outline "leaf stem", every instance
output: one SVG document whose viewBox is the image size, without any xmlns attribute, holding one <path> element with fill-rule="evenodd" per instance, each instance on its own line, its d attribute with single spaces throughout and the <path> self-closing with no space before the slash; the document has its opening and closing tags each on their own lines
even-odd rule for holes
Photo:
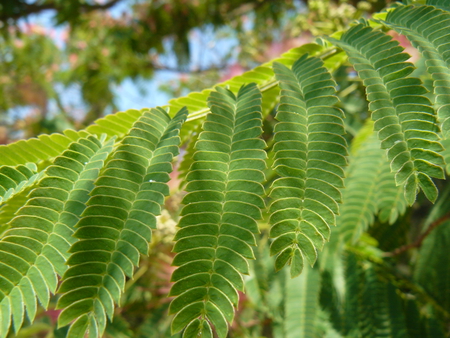
<svg viewBox="0 0 450 338">
<path fill-rule="evenodd" d="M 387 252 L 383 253 L 383 256 L 388 257 L 396 256 L 401 254 L 404 252 L 413 248 L 420 248 L 422 244 L 422 243 L 429 234 L 436 228 L 443 223 L 449 219 L 450 219 L 450 213 L 447 213 L 436 220 L 432 223 L 430 225 L 426 231 L 421 235 L 417 238 L 417 240 L 412 243 L 405 245 L 402 246 L 396 249 L 391 252 Z"/>
</svg>

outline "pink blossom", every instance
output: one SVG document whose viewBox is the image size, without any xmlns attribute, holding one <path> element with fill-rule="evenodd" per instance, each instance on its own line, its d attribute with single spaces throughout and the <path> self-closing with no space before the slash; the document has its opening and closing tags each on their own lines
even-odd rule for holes
<svg viewBox="0 0 450 338">
<path fill-rule="evenodd" d="M 222 82 L 232 78 L 232 77 L 240 75 L 244 72 L 244 68 L 240 65 L 241 64 L 235 63 L 228 68 L 226 73 L 221 77 L 220 82 Z"/>
<path fill-rule="evenodd" d="M 78 55 L 73 53 L 69 55 L 69 61 L 72 65 L 76 63 L 77 63 L 78 59 Z"/>
<path fill-rule="evenodd" d="M 398 32 L 392 31 L 388 31 L 388 35 L 392 36 L 393 39 L 399 42 L 400 46 L 401 46 L 405 49 L 404 52 L 408 53 L 411 57 L 408 62 L 416 62 L 420 57 L 420 55 L 417 49 L 413 47 L 412 46 L 408 39 L 403 35 L 396 33 Z"/>
<path fill-rule="evenodd" d="M 67 42 L 69 36 L 69 32 L 68 29 L 64 29 L 66 30 L 63 30 L 60 36 L 62 41 L 65 42 Z"/>
<path fill-rule="evenodd" d="M 82 50 L 86 48 L 87 46 L 87 45 L 86 41 L 81 41 L 77 42 L 76 46 L 80 49 L 82 49 Z"/>
<path fill-rule="evenodd" d="M 15 39 L 17 40 L 14 40 L 14 46 L 17 48 L 23 48 L 25 44 L 23 40 L 19 39 Z"/>
</svg>

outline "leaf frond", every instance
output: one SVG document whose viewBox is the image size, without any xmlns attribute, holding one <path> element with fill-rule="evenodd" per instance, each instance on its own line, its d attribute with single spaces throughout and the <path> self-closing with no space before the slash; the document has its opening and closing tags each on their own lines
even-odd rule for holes
<svg viewBox="0 0 450 338">
<path fill-rule="evenodd" d="M 29 162 L 36 163 L 42 160 L 47 160 L 55 157 L 61 154 L 72 142 L 76 141 L 81 137 L 86 137 L 90 134 L 85 131 L 81 131 L 77 132 L 72 130 L 66 130 L 63 134 L 59 133 L 56 133 L 48 135 L 41 135 L 36 138 L 32 138 L 27 140 L 22 140 L 6 145 L 0 145 L 0 152 L 2 155 L 0 158 L 0 165 L 5 165 L 14 166 L 22 164 L 24 165 Z"/>
<path fill-rule="evenodd" d="M 450 275 L 450 270 L 449 268 L 450 260 L 447 254 L 448 248 L 450 241 L 450 222 L 446 221 L 430 233 L 425 239 L 418 253 L 418 258 L 414 268 L 414 280 L 448 313 L 450 313 L 450 289 L 448 282 Z M 443 202 L 448 205 L 448 200 Z M 447 209 L 445 209 L 444 214 L 447 213 Z"/>
<path fill-rule="evenodd" d="M 297 279 L 286 278 L 285 293 L 284 326 L 285 338 L 311 338 L 315 336 L 316 322 L 319 309 L 320 274 L 318 269 L 306 266 L 303 270 L 301 276 Z"/>
<path fill-rule="evenodd" d="M 36 297 L 45 309 L 48 305 L 50 293 L 55 293 L 57 285 L 57 274 L 62 274 L 66 268 L 65 264 L 70 243 L 73 239 L 70 235 L 74 232 L 70 221 L 71 217 L 75 217 L 79 208 L 75 203 L 80 203 L 75 196 L 83 195 L 83 191 L 78 190 L 92 183 L 93 168 L 100 164 L 112 149 L 113 140 L 104 144 L 92 135 L 72 143 L 45 171 L 45 176 L 39 183 L 36 189 L 32 190 L 27 197 L 27 202 L 18 212 L 8 225 L 8 229 L 3 233 L 0 242 L 0 259 L 1 263 L 0 276 L 1 283 L 0 294 L 0 316 L 2 324 L 0 333 L 0 337 L 6 337 L 12 320 L 14 332 L 18 331 L 22 325 L 25 314 L 24 306 L 28 317 L 32 323 L 36 314 Z"/>
<path fill-rule="evenodd" d="M 424 95 L 428 92 L 423 86 L 420 78 L 408 77 L 414 69 L 413 64 L 405 61 L 409 59 L 408 54 L 402 52 L 403 48 L 389 36 L 362 24 L 358 24 L 347 31 L 342 35 L 341 40 L 328 39 L 346 51 L 349 56 L 349 60 L 357 71 L 365 86 L 367 98 L 374 122 L 374 129 L 377 133 L 383 149 L 386 149 L 391 168 L 395 175 L 396 184 L 403 187 L 406 200 L 410 206 L 415 200 L 420 188 L 430 201 L 435 201 L 438 193 L 437 189 L 431 178 L 444 178 L 443 168 L 444 162 L 442 157 L 439 153 L 443 149 L 440 143 L 434 110 L 429 99 Z"/>
<path fill-rule="evenodd" d="M 208 103 L 211 111 L 207 116 L 195 147 L 194 161 L 186 178 L 188 194 L 183 199 L 182 217 L 178 225 L 179 229 L 175 237 L 176 243 L 173 251 L 177 253 L 172 264 L 179 267 L 172 275 L 173 286 L 169 295 L 177 297 L 171 303 L 169 312 L 175 314 L 171 330 L 174 334 L 185 328 L 184 336 L 210 335 L 210 327 L 214 326 L 218 336 L 222 338 L 227 335 L 228 325 L 233 319 L 238 300 L 238 290 L 243 291 L 244 284 L 242 274 L 249 274 L 248 259 L 253 259 L 254 255 L 251 246 L 255 245 L 255 235 L 258 231 L 256 220 L 261 218 L 261 210 L 264 206 L 264 189 L 261 183 L 265 180 L 263 172 L 265 168 L 265 143 L 260 137 L 262 132 L 261 95 L 255 83 L 241 87 L 236 97 L 231 91 L 219 87 L 209 96 Z"/>
<path fill-rule="evenodd" d="M 434 6 L 438 8 L 442 9 L 448 12 L 450 12 L 450 6 L 447 0 L 427 0 L 427 5 Z"/>
<path fill-rule="evenodd" d="M 113 318 L 114 303 L 118 303 L 125 284 L 125 276 L 132 277 L 134 267 L 139 264 L 140 254 L 147 255 L 152 230 L 156 225 L 156 217 L 161 213 L 161 207 L 168 192 L 167 184 L 172 167 L 171 163 L 174 156 L 178 154 L 179 138 L 179 130 L 187 115 L 187 109 L 182 109 L 172 120 L 162 108 L 158 108 L 145 111 L 109 158 L 95 183 L 80 219 L 77 223 L 74 237 L 78 239 L 70 248 L 69 268 L 65 273 L 58 291 L 61 295 L 57 307 L 63 310 L 58 319 L 58 326 L 65 326 L 72 322 L 68 338 L 83 337 L 87 330 L 92 337 L 102 336 L 108 318 Z"/>
<path fill-rule="evenodd" d="M 344 138 L 343 112 L 332 106 L 339 101 L 335 94 L 335 83 L 319 58 L 304 56 L 294 63 L 292 70 L 278 63 L 274 63 L 274 70 L 281 89 L 280 103 L 276 116 L 277 123 L 275 127 L 274 145 L 275 159 L 273 166 L 279 178 L 274 181 L 271 187 L 270 196 L 272 200 L 269 211 L 271 227 L 270 236 L 275 239 L 271 245 L 271 255 L 277 255 L 276 264 L 277 271 L 289 263 L 292 278 L 302 272 L 304 257 L 313 265 L 317 257 L 317 250 L 323 247 L 324 242 L 328 240 L 330 233 L 330 226 L 335 225 L 335 217 L 338 213 L 338 204 L 341 200 L 341 193 L 339 189 L 343 187 L 344 167 L 347 163 L 346 157 L 347 153 L 346 142 Z"/>
<path fill-rule="evenodd" d="M 450 128 L 450 55 L 449 51 L 450 39 L 450 34 L 448 30 L 450 23 L 450 13 L 430 6 L 410 6 L 400 6 L 395 10 L 390 12 L 383 23 L 387 26 L 406 36 L 417 49 L 421 52 L 425 59 L 427 68 L 434 81 L 433 85 L 435 96 L 435 102 L 438 108 L 438 116 L 442 123 L 442 131 L 444 138 L 449 138 Z"/>
<path fill-rule="evenodd" d="M 11 166 L 0 166 L 0 206 L 16 194 L 31 186 L 43 176 L 43 173 L 38 173 L 36 165 L 33 163 L 29 163 L 25 165 Z"/>
<path fill-rule="evenodd" d="M 343 202 L 337 222 L 339 235 L 344 243 L 350 242 L 355 243 L 374 220 L 374 217 L 378 214 L 381 221 L 393 223 L 399 215 L 406 211 L 406 201 L 401 187 L 396 186 L 394 175 L 390 170 L 385 151 L 381 149 L 380 142 L 372 131 L 373 123 L 367 123 L 356 136 L 352 143 L 350 161 L 344 182 L 345 186 L 343 193 Z"/>
</svg>

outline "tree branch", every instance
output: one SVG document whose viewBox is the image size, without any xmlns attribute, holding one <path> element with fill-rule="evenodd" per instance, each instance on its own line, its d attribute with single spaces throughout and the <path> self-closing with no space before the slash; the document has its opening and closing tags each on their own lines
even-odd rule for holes
<svg viewBox="0 0 450 338">
<path fill-rule="evenodd" d="M 426 231 L 418 237 L 416 241 L 414 242 L 400 247 L 391 252 L 387 252 L 383 254 L 383 256 L 388 257 L 396 256 L 410 249 L 415 248 L 420 248 L 422 244 L 422 243 L 429 234 L 437 227 L 449 219 L 450 219 L 450 213 L 449 213 L 442 216 L 436 220 L 432 223 L 430 225 Z"/>
<path fill-rule="evenodd" d="M 53 10 L 58 11 L 62 10 L 62 7 L 53 2 L 38 5 L 36 4 L 21 3 L 19 8 L 18 6 L 12 11 L 7 12 L 0 15 L 0 20 L 5 22 L 10 19 L 16 20 L 23 17 L 27 17 L 28 15 L 35 14 L 42 12 L 46 10 Z M 84 12 L 88 12 L 96 10 L 104 10 L 108 9 L 112 7 L 122 0 L 111 0 L 103 4 L 95 4 L 91 5 L 87 4 L 80 4 L 79 6 L 80 10 Z"/>
</svg>

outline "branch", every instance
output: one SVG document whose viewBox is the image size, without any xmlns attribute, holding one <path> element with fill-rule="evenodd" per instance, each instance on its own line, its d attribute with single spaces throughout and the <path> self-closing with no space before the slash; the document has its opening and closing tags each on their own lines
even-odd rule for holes
<svg viewBox="0 0 450 338">
<path fill-rule="evenodd" d="M 405 245 L 402 246 L 398 248 L 391 252 L 387 252 L 383 254 L 383 256 L 388 257 L 396 256 L 401 254 L 406 251 L 413 248 L 420 248 L 422 244 L 422 243 L 429 234 L 437 227 L 449 219 L 450 219 L 450 213 L 449 213 L 442 216 L 433 222 L 423 234 L 419 236 L 415 242 Z"/>
<path fill-rule="evenodd" d="M 10 19 L 16 20 L 22 17 L 25 17 L 31 14 L 36 14 L 42 12 L 46 10 L 50 10 L 61 11 L 62 7 L 53 2 L 38 5 L 34 4 L 22 3 L 18 11 L 11 11 L 0 16 L 0 21 L 6 22 L 9 18 Z M 84 12 L 88 12 L 96 10 L 105 10 L 110 8 L 117 4 L 120 0 L 111 0 L 103 4 L 95 4 L 91 5 L 87 4 L 80 4 L 79 6 L 80 10 Z"/>
</svg>

